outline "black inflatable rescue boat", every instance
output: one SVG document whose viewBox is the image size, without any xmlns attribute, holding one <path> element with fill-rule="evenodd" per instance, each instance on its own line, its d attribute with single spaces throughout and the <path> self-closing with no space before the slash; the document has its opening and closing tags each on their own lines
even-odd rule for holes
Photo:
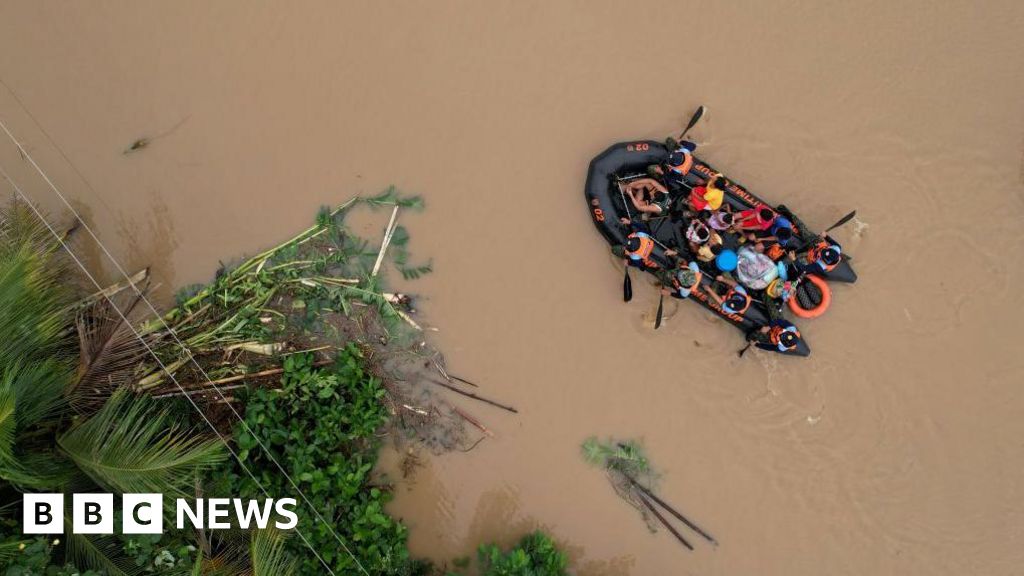
<svg viewBox="0 0 1024 576">
<path fill-rule="evenodd" d="M 630 230 L 619 221 L 623 217 L 632 215 L 619 190 L 617 178 L 645 173 L 649 165 L 665 163 L 670 153 L 663 144 L 651 141 L 621 142 L 613 145 L 597 156 L 590 163 L 585 189 L 585 197 L 595 226 L 611 246 L 623 245 Z M 767 311 L 756 298 L 742 316 L 727 312 L 701 291 L 694 291 L 687 300 L 695 301 L 746 334 L 766 326 L 770 321 Z M 673 260 L 665 255 L 665 246 L 685 254 L 688 250 L 685 239 L 680 236 L 679 225 L 664 217 L 658 224 L 650 226 L 651 233 L 661 245 L 656 246 L 650 258 L 664 268 L 672 268 Z M 709 290 L 716 274 L 713 265 L 702 265 L 702 289 Z M 809 356 L 810 348 L 802 338 L 798 347 L 781 354 L 800 356 Z"/>
</svg>

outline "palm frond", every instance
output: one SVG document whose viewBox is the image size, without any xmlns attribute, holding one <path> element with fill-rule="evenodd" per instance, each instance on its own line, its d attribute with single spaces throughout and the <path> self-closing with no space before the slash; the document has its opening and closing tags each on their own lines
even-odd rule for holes
<svg viewBox="0 0 1024 576">
<path fill-rule="evenodd" d="M 640 443 L 631 440 L 602 442 L 594 436 L 585 440 L 581 447 L 586 462 L 612 470 L 620 471 L 634 477 L 643 474 L 650 474 L 652 469 Z"/>
<path fill-rule="evenodd" d="M 287 539 L 284 533 L 273 528 L 253 530 L 249 550 L 249 555 L 251 563 L 251 576 L 294 576 L 296 568 L 296 560 L 288 552 L 286 548 Z"/>
<path fill-rule="evenodd" d="M 67 315 L 60 313 L 68 299 L 67 292 L 53 269 L 48 268 L 47 260 L 33 253 L 29 247 L 21 246 L 14 249 L 0 242 L 0 343 L 0 370 L 4 370 L 15 364 L 29 364 L 35 361 L 63 355 L 69 347 Z"/>
<path fill-rule="evenodd" d="M 375 196 L 364 198 L 363 201 L 373 207 L 388 206 L 392 206 L 396 205 L 404 208 L 419 209 L 423 209 L 424 203 L 420 196 L 403 196 L 399 190 L 394 186 L 390 186 L 379 194 Z"/>
<path fill-rule="evenodd" d="M 184 498 L 191 493 L 195 471 L 211 468 L 225 460 L 226 454 L 218 440 L 198 433 L 195 429 L 183 427 L 167 410 L 148 397 L 131 395 L 123 390 L 114 393 L 102 408 L 94 415 L 58 438 L 58 444 L 74 463 L 100 486 L 115 492 L 161 493 Z"/>
<path fill-rule="evenodd" d="M 15 412 L 16 398 L 13 390 L 6 378 L 0 384 L 0 478 L 10 481 L 9 475 L 19 467 L 14 456 L 14 440 L 17 426 Z"/>
<path fill-rule="evenodd" d="M 114 391 L 131 384 L 137 367 L 147 354 L 147 348 L 144 340 L 139 338 L 125 318 L 129 318 L 142 298 L 142 294 L 132 294 L 127 299 L 115 297 L 99 299 L 79 314 L 76 320 L 80 354 L 77 378 L 66 392 L 73 408 L 80 413 L 90 413 L 99 407 Z M 128 300 L 122 306 L 120 300 Z"/>
<path fill-rule="evenodd" d="M 0 207 L 0 242 L 9 246 L 28 246 L 34 251 L 41 254 L 52 252 L 56 242 L 49 230 L 25 202 L 15 199 L 6 205 Z"/>
<path fill-rule="evenodd" d="M 33 429 L 59 413 L 63 403 L 59 390 L 61 380 L 51 368 L 55 362 L 45 362 L 28 368 L 16 367 L 0 375 L 0 478 L 5 480 L 23 489 L 44 490 L 60 486 L 66 479 L 69 472 L 66 461 L 54 455 L 49 443 L 50 436 L 25 435 L 25 431 Z"/>
<path fill-rule="evenodd" d="M 44 359 L 28 365 L 17 365 L 9 367 L 3 374 L 2 381 L 8 382 L 16 397 L 16 415 L 19 429 L 23 430 L 50 421 L 63 413 L 66 403 L 61 392 L 71 378 L 72 374 L 69 364 L 52 359 Z"/>
<path fill-rule="evenodd" d="M 8 564 L 21 553 L 21 547 L 28 544 L 31 540 L 27 539 L 9 541 L 5 542 L 0 542 L 0 566 L 10 565 Z"/>
<path fill-rule="evenodd" d="M 123 554 L 122 543 L 113 535 L 94 535 L 78 534 L 73 532 L 70 517 L 66 516 L 65 521 L 66 557 L 67 561 L 77 566 L 94 569 L 105 572 L 108 576 L 130 576 L 142 573 L 142 569 L 136 566 L 134 562 Z"/>
</svg>

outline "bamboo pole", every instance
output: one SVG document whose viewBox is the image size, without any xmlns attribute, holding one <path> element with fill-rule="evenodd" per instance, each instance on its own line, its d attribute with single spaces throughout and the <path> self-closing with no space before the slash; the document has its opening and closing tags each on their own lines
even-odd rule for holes
<svg viewBox="0 0 1024 576">
<path fill-rule="evenodd" d="M 241 387 L 245 385 L 222 387 L 219 385 L 226 384 L 252 378 L 264 377 L 279 374 L 284 372 L 284 368 L 275 368 L 257 372 L 238 375 L 223 378 L 202 383 L 195 383 L 180 385 L 184 392 L 163 394 L 154 396 L 154 398 L 160 398 L 182 394 L 188 394 L 201 393 L 213 390 L 227 390 Z M 313 363 L 313 367 L 320 367 L 331 364 L 335 360 L 322 360 Z"/>
<path fill-rule="evenodd" d="M 654 494 L 648 489 L 640 484 L 629 475 L 623 472 L 623 474 L 631 484 L 652 500 L 661 506 L 686 525 L 714 545 L 718 545 L 717 541 L 711 536 L 696 525 L 664 501 Z"/>
<path fill-rule="evenodd" d="M 465 420 L 479 429 L 488 436 L 493 438 L 495 435 L 480 422 L 476 419 L 456 406 L 452 406 L 453 410 Z"/>
<path fill-rule="evenodd" d="M 430 378 L 425 378 L 425 380 L 440 386 L 444 387 L 464 396 L 486 403 L 513 413 L 518 413 L 518 410 L 513 407 L 505 405 L 489 399 L 479 396 L 475 394 L 463 391 L 449 384 Z"/>
<path fill-rule="evenodd" d="M 391 241 L 394 229 L 394 226 L 399 209 L 399 205 L 395 204 L 394 208 L 384 235 L 381 247 L 376 261 L 371 274 L 371 277 L 375 277 L 377 274 L 383 261 L 384 256 Z"/>
<path fill-rule="evenodd" d="M 694 550 L 693 546 L 664 518 L 645 497 L 641 492 L 639 498 L 643 504 L 661 523 L 667 529 L 686 547 L 690 550 Z"/>
</svg>

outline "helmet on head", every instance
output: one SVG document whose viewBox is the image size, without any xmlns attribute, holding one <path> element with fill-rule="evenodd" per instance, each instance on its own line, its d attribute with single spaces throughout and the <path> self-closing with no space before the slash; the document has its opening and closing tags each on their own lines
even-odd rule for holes
<svg viewBox="0 0 1024 576">
<path fill-rule="evenodd" d="M 839 264 L 841 260 L 841 253 L 839 248 L 835 246 L 830 246 L 821 251 L 821 258 L 827 265 L 832 266 Z"/>
<path fill-rule="evenodd" d="M 635 252 L 640 249 L 641 245 L 640 239 L 636 237 L 627 238 L 626 247 L 629 252 Z"/>
<path fill-rule="evenodd" d="M 747 299 L 745 295 L 738 292 L 733 292 L 731 296 L 725 301 L 731 309 L 736 310 L 742 309 L 746 305 Z"/>
<path fill-rule="evenodd" d="M 788 350 L 796 347 L 799 342 L 799 336 L 795 333 L 791 331 L 783 331 L 780 335 L 779 340 L 782 346 Z"/>
</svg>

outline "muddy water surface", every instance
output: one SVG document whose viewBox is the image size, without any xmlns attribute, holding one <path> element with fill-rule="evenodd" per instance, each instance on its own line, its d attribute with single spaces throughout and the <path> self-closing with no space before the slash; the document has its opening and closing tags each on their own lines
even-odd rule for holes
<svg viewBox="0 0 1024 576">
<path fill-rule="evenodd" d="M 1021 354 L 1024 177 L 1024 52 L 1020 48 L 1024 6 L 1018 2 L 793 2 L 765 3 L 452 2 L 434 3 L 0 3 L 0 80 L 0 117 L 90 220 L 116 256 L 130 268 L 152 263 L 165 291 L 208 279 L 219 260 L 254 252 L 306 226 L 317 207 L 392 184 L 426 197 L 427 211 L 403 216 L 417 254 L 433 256 L 436 272 L 408 287 L 425 296 L 421 308 L 452 368 L 521 409 L 520 417 L 467 405 L 498 434 L 472 452 L 434 458 L 399 490 L 391 510 L 409 522 L 413 552 L 442 560 L 469 553 L 480 540 L 508 541 L 530 527 L 545 527 L 573 553 L 575 569 L 584 574 L 1015 574 L 1024 560 L 1024 358 Z M 581 196 L 587 161 L 612 141 L 666 136 L 702 102 L 711 112 L 694 133 L 710 161 L 770 200 L 785 201 L 819 229 L 856 207 L 860 221 L 839 232 L 862 277 L 857 286 L 837 286 L 828 316 L 802 326 L 815 351 L 809 360 L 735 355 L 741 336 L 694 306 L 670 306 L 664 328 L 650 330 L 657 292 L 638 282 L 632 304 L 621 303 L 621 275 L 591 224 Z M 722 547 L 686 553 L 666 533 L 648 534 L 635 511 L 616 498 L 604 477 L 578 457 L 578 443 L 591 434 L 642 438 L 662 475 L 659 491 L 718 537 Z M 6 142 L 0 160 L 35 199 L 59 213 L 53 194 Z M 121 152 L 140 136 L 153 140 L 134 155 Z"/>
</svg>

